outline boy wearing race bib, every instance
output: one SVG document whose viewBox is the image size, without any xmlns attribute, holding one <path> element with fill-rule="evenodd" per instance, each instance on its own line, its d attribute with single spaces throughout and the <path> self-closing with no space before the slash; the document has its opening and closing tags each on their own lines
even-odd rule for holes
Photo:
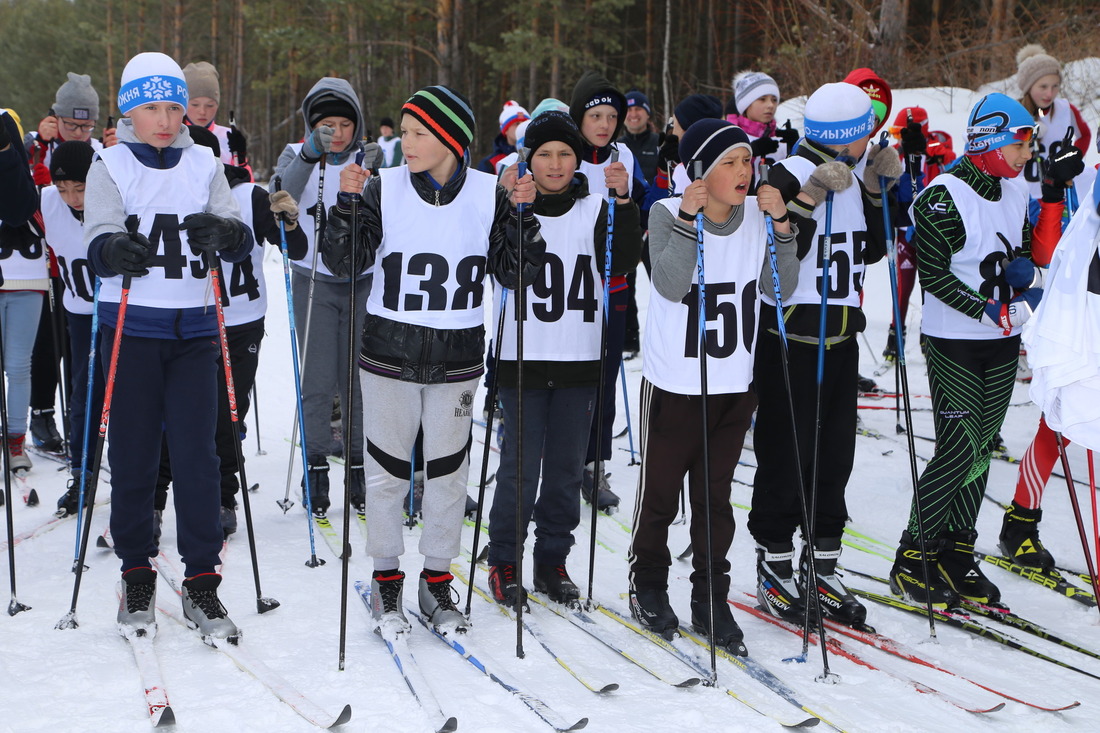
<svg viewBox="0 0 1100 733">
<path fill-rule="evenodd" d="M 693 179 L 681 198 L 662 199 L 652 209 L 650 223 L 651 277 L 654 289 L 649 305 L 643 366 L 641 440 L 642 465 L 629 555 L 630 605 L 635 619 L 658 634 L 672 635 L 679 623 L 668 597 L 668 574 L 671 561 L 667 540 L 686 475 L 692 512 L 691 623 L 699 633 L 709 634 L 711 605 L 714 609 L 715 644 L 743 655 L 742 633 L 726 604 L 730 584 L 728 552 L 733 540 L 734 520 L 730 499 L 733 476 L 756 403 L 752 382 L 761 283 L 772 288 L 771 264 L 767 252 L 766 214 L 774 217 L 775 242 L 786 263 L 779 276 L 784 284 L 797 274 L 793 232 L 778 190 L 762 184 L 756 197 L 747 197 L 752 175 L 752 145 L 743 130 L 723 120 L 703 119 L 691 126 L 680 141 L 680 155 Z M 698 260 L 701 247 L 703 251 L 705 281 L 707 385 L 701 385 Z M 709 491 L 712 547 L 707 547 L 703 453 L 704 441 L 709 441 Z M 696 212 L 703 212 L 703 244 L 697 244 Z M 713 568 L 713 599 L 708 590 L 707 563 Z M 708 424 L 703 428 L 701 399 L 706 399 Z M 701 178 L 695 178 L 695 161 L 701 162 Z"/>
<path fill-rule="evenodd" d="M 580 488 L 598 383 L 603 306 L 600 282 L 607 247 L 607 204 L 602 195 L 589 192 L 587 177 L 577 171 L 584 144 L 576 125 L 568 114 L 549 110 L 529 123 L 525 139 L 536 189 L 534 209 L 547 250 L 541 277 L 527 289 L 524 320 L 524 391 L 517 391 L 516 294 L 497 292 L 493 315 L 507 319 L 496 365 L 504 417 L 504 440 L 489 524 L 489 586 L 496 601 L 512 606 L 519 591 L 515 576 L 517 557 L 515 528 L 519 400 L 523 400 L 524 474 L 522 517 L 525 528 L 535 516 L 534 589 L 564 604 L 579 599 L 579 591 L 564 567 L 580 517 Z M 633 270 L 640 259 L 641 237 L 638 208 L 629 198 L 617 201 L 611 254 L 613 275 Z M 625 170 L 620 179 L 625 189 Z"/>
<path fill-rule="evenodd" d="M 422 424 L 425 476 L 422 532 L 418 548 L 425 559 L 418 592 L 420 609 L 434 626 L 463 631 L 468 623 L 452 602 L 450 564 L 459 553 L 469 465 L 468 452 L 476 380 L 483 372 L 484 339 L 483 278 L 490 273 L 506 288 L 532 282 L 540 267 L 544 250 L 537 220 L 529 210 L 523 213 L 524 263 L 518 262 L 516 204 L 534 202 L 535 187 L 529 175 L 517 182 L 510 199 L 493 175 L 469 169 L 464 161 L 474 134 L 474 116 L 466 97 L 439 84 L 419 90 L 403 105 L 400 125 L 406 166 L 385 169 L 367 182 L 368 171 L 352 163 L 341 173 L 340 198 L 331 211 L 322 254 L 328 269 L 343 278 L 374 268 L 359 356 L 366 438 L 368 554 L 373 558 L 372 599 L 375 628 L 384 635 L 409 629 L 402 607 L 403 572 L 398 567 L 404 548 L 403 510 L 411 469 L 409 457 Z M 351 222 L 352 196 L 363 194 L 357 221 Z M 358 250 L 352 250 L 351 226 L 358 226 Z"/>
<path fill-rule="evenodd" d="M 217 321 L 209 281 L 209 265 L 215 256 L 234 263 L 249 257 L 253 242 L 217 160 L 208 148 L 195 147 L 183 123 L 188 91 L 179 64 L 162 53 L 141 53 L 130 60 L 123 72 L 117 104 L 126 118 L 119 123 L 119 145 L 100 151 L 89 170 L 85 198 L 85 237 L 91 269 L 102 278 L 100 294 L 101 352 L 108 362 L 119 321 L 124 283 L 129 289 L 114 382 L 109 438 L 112 498 L 111 531 L 116 555 L 121 559 L 123 595 L 117 618 L 122 634 L 155 630 L 154 606 L 156 575 L 148 560 L 156 555 L 153 503 L 163 426 L 177 471 L 175 499 L 178 545 L 186 571 L 182 589 L 184 616 L 205 635 L 227 638 L 239 633 L 216 595 L 222 577 L 215 572 L 223 540 L 219 516 L 220 478 L 214 438 L 217 415 Z"/>
</svg>

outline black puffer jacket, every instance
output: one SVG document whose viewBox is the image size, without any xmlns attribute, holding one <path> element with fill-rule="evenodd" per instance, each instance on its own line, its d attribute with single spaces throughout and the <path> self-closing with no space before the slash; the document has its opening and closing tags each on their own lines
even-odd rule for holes
<svg viewBox="0 0 1100 733">
<path fill-rule="evenodd" d="M 359 363 L 361 368 L 386 377 L 423 384 L 450 382 L 477 378 L 482 374 L 485 343 L 483 326 L 464 329 L 439 329 L 400 322 L 383 316 L 367 314 L 363 330 Z M 381 208 L 381 178 L 376 176 L 368 180 L 359 209 L 359 250 L 352 254 L 350 197 L 342 192 L 337 205 L 331 208 L 321 253 L 326 266 L 340 278 L 362 273 L 372 266 L 383 239 Z M 502 187 L 497 186 L 495 213 L 487 247 L 487 272 L 505 287 L 513 290 L 521 283 L 517 243 L 517 214 Z M 531 283 L 540 272 L 545 257 L 545 244 L 541 236 L 537 219 L 528 209 L 523 219 L 524 253 L 522 280 L 525 285 Z M 440 189 L 436 189 L 424 174 L 410 174 L 414 189 L 424 201 L 439 206 L 450 204 L 462 189 L 469 171 L 463 168 Z"/>
</svg>

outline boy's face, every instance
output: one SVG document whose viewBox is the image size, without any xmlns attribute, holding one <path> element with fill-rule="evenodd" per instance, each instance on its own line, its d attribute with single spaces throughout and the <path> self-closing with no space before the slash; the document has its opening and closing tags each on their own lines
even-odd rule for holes
<svg viewBox="0 0 1100 733">
<path fill-rule="evenodd" d="M 84 203 L 85 183 L 81 181 L 73 181 L 60 181 L 55 184 L 59 194 L 66 205 L 72 209 L 78 211 L 83 211 L 84 207 Z"/>
<path fill-rule="evenodd" d="M 393 128 L 387 125 L 381 125 L 379 129 L 381 137 L 387 138 L 392 137 L 394 132 Z"/>
<path fill-rule="evenodd" d="M 348 118 L 340 116 L 332 116 L 321 119 L 317 122 L 315 127 L 326 126 L 330 127 L 334 130 L 334 134 L 331 145 L 331 153 L 340 153 L 348 149 L 352 142 L 355 132 L 355 125 L 354 121 Z"/>
<path fill-rule="evenodd" d="M 402 151 L 410 171 L 415 173 L 427 172 L 439 183 L 447 182 L 458 164 L 451 151 L 419 120 L 407 114 L 403 114 L 400 122 Z"/>
<path fill-rule="evenodd" d="M 773 121 L 778 101 L 774 95 L 769 94 L 759 98 L 749 105 L 745 112 L 744 117 L 756 122 L 766 124 Z"/>
<path fill-rule="evenodd" d="M 632 134 L 639 134 L 646 130 L 649 122 L 650 116 L 643 107 L 639 106 L 628 107 L 624 122 L 627 131 Z"/>
<path fill-rule="evenodd" d="M 218 103 L 213 98 L 207 97 L 197 97 L 195 98 L 189 98 L 187 109 L 187 115 L 193 124 L 205 127 L 214 121 L 219 107 Z"/>
<path fill-rule="evenodd" d="M 157 148 L 167 148 L 174 142 L 182 127 L 185 111 L 183 106 L 175 102 L 149 102 L 136 107 L 125 114 L 132 120 L 135 135 L 142 142 Z"/>
<path fill-rule="evenodd" d="M 618 112 L 614 106 L 602 104 L 588 109 L 582 117 L 581 131 L 582 135 L 588 143 L 598 148 L 604 147 L 610 143 L 618 122 Z"/>
<path fill-rule="evenodd" d="M 59 117 L 59 124 L 63 136 L 66 141 L 81 141 L 86 142 L 90 140 L 96 127 L 96 123 L 88 120 L 81 120 L 65 117 Z"/>
<path fill-rule="evenodd" d="M 740 147 L 727 153 L 711 171 L 705 180 L 708 195 L 711 199 L 729 206 L 743 205 L 747 195 L 752 174 L 751 150 Z"/>
<path fill-rule="evenodd" d="M 825 145 L 825 147 L 839 154 L 844 153 L 856 161 L 860 160 L 865 153 L 871 139 L 870 135 L 850 143 L 839 145 Z"/>
<path fill-rule="evenodd" d="M 1015 171 L 1017 176 L 1021 172 L 1026 164 L 1032 157 L 1033 153 L 1030 141 L 1019 141 L 1003 146 L 1001 149 L 1004 159 L 1011 169 Z"/>
<path fill-rule="evenodd" d="M 546 194 L 556 194 L 565 191 L 572 182 L 578 163 L 576 155 L 571 147 L 560 141 L 549 141 L 539 147 L 530 160 L 530 170 L 539 193 Z"/>
</svg>

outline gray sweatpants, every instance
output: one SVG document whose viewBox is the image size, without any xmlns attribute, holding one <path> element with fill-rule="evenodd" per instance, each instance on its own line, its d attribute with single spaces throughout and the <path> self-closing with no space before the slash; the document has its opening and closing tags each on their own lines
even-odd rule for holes
<svg viewBox="0 0 1100 733">
<path fill-rule="evenodd" d="M 352 380 L 354 405 L 348 410 L 347 388 L 349 305 L 349 282 L 316 281 L 313 296 L 313 304 L 307 345 L 305 333 L 309 286 L 309 277 L 294 270 L 291 277 L 296 330 L 300 352 L 305 349 L 305 368 L 301 375 L 302 396 L 306 451 L 312 462 L 323 462 L 332 449 L 331 419 L 334 396 L 339 395 L 346 426 L 348 415 L 351 419 L 352 459 L 360 458 L 363 438 L 362 425 L 362 399 L 358 380 Z M 358 340 L 365 318 L 366 302 L 371 280 L 367 277 L 356 281 L 356 345 L 355 356 L 358 357 Z"/>
<path fill-rule="evenodd" d="M 368 395 L 364 413 L 367 440 L 365 461 L 366 491 L 367 552 L 374 560 L 375 570 L 396 569 L 404 549 L 403 514 L 411 471 L 410 458 L 420 426 L 424 428 L 423 451 L 425 482 L 422 510 L 423 526 L 419 544 L 426 570 L 449 571 L 451 561 L 459 555 L 469 467 L 468 453 L 471 436 L 471 412 L 476 381 L 427 385 L 402 381 L 360 371 L 361 391 Z"/>
</svg>

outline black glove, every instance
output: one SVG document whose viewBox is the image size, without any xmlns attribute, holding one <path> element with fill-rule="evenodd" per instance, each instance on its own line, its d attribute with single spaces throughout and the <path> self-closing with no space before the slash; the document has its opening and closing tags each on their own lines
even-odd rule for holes
<svg viewBox="0 0 1100 733">
<path fill-rule="evenodd" d="M 112 235 L 104 242 L 101 253 L 102 259 L 109 268 L 119 275 L 140 277 L 148 274 L 147 266 L 151 260 L 152 250 L 150 242 L 144 235 L 137 233 L 117 233 Z"/>
<path fill-rule="evenodd" d="M 7 147 L 10 143 L 10 136 L 7 127 L 6 116 L 7 118 L 7 113 L 0 113 L 0 149 Z"/>
<path fill-rule="evenodd" d="M 244 164 L 247 160 L 247 138 L 237 127 L 232 126 L 227 134 L 228 147 L 231 153 L 236 154 L 239 164 Z"/>
<path fill-rule="evenodd" d="M 1071 143 L 1047 161 L 1046 172 L 1041 184 L 1042 200 L 1052 204 L 1064 200 L 1066 186 L 1077 176 L 1083 172 L 1084 168 L 1083 153 Z"/>
<path fill-rule="evenodd" d="M 800 138 L 799 132 L 791 127 L 789 118 L 783 127 L 776 129 L 774 136 L 780 139 L 787 147 L 788 156 L 790 155 L 793 148 Z"/>
<path fill-rule="evenodd" d="M 927 141 L 920 124 L 914 121 L 910 121 L 905 128 L 902 129 L 900 135 L 902 152 L 905 156 L 921 154 L 922 155 L 927 153 Z"/>
<path fill-rule="evenodd" d="M 34 248 L 40 243 L 40 239 L 31 229 L 29 225 L 24 224 L 17 226 L 0 225 L 0 248 L 6 250 L 13 251 L 30 258 L 36 257 L 41 254 L 41 250 L 35 253 Z"/>
<path fill-rule="evenodd" d="M 755 139 L 751 143 L 751 148 L 753 157 L 765 157 L 777 151 L 780 143 L 775 139 L 766 136 Z"/>
<path fill-rule="evenodd" d="M 188 232 L 188 242 L 193 250 L 214 253 L 237 246 L 241 239 L 242 233 L 241 223 L 235 220 L 208 213 L 188 214 L 179 228 Z"/>
<path fill-rule="evenodd" d="M 677 135 L 667 134 L 658 152 L 657 166 L 658 170 L 667 172 L 670 168 L 681 162 L 679 156 L 679 139 Z"/>
</svg>

